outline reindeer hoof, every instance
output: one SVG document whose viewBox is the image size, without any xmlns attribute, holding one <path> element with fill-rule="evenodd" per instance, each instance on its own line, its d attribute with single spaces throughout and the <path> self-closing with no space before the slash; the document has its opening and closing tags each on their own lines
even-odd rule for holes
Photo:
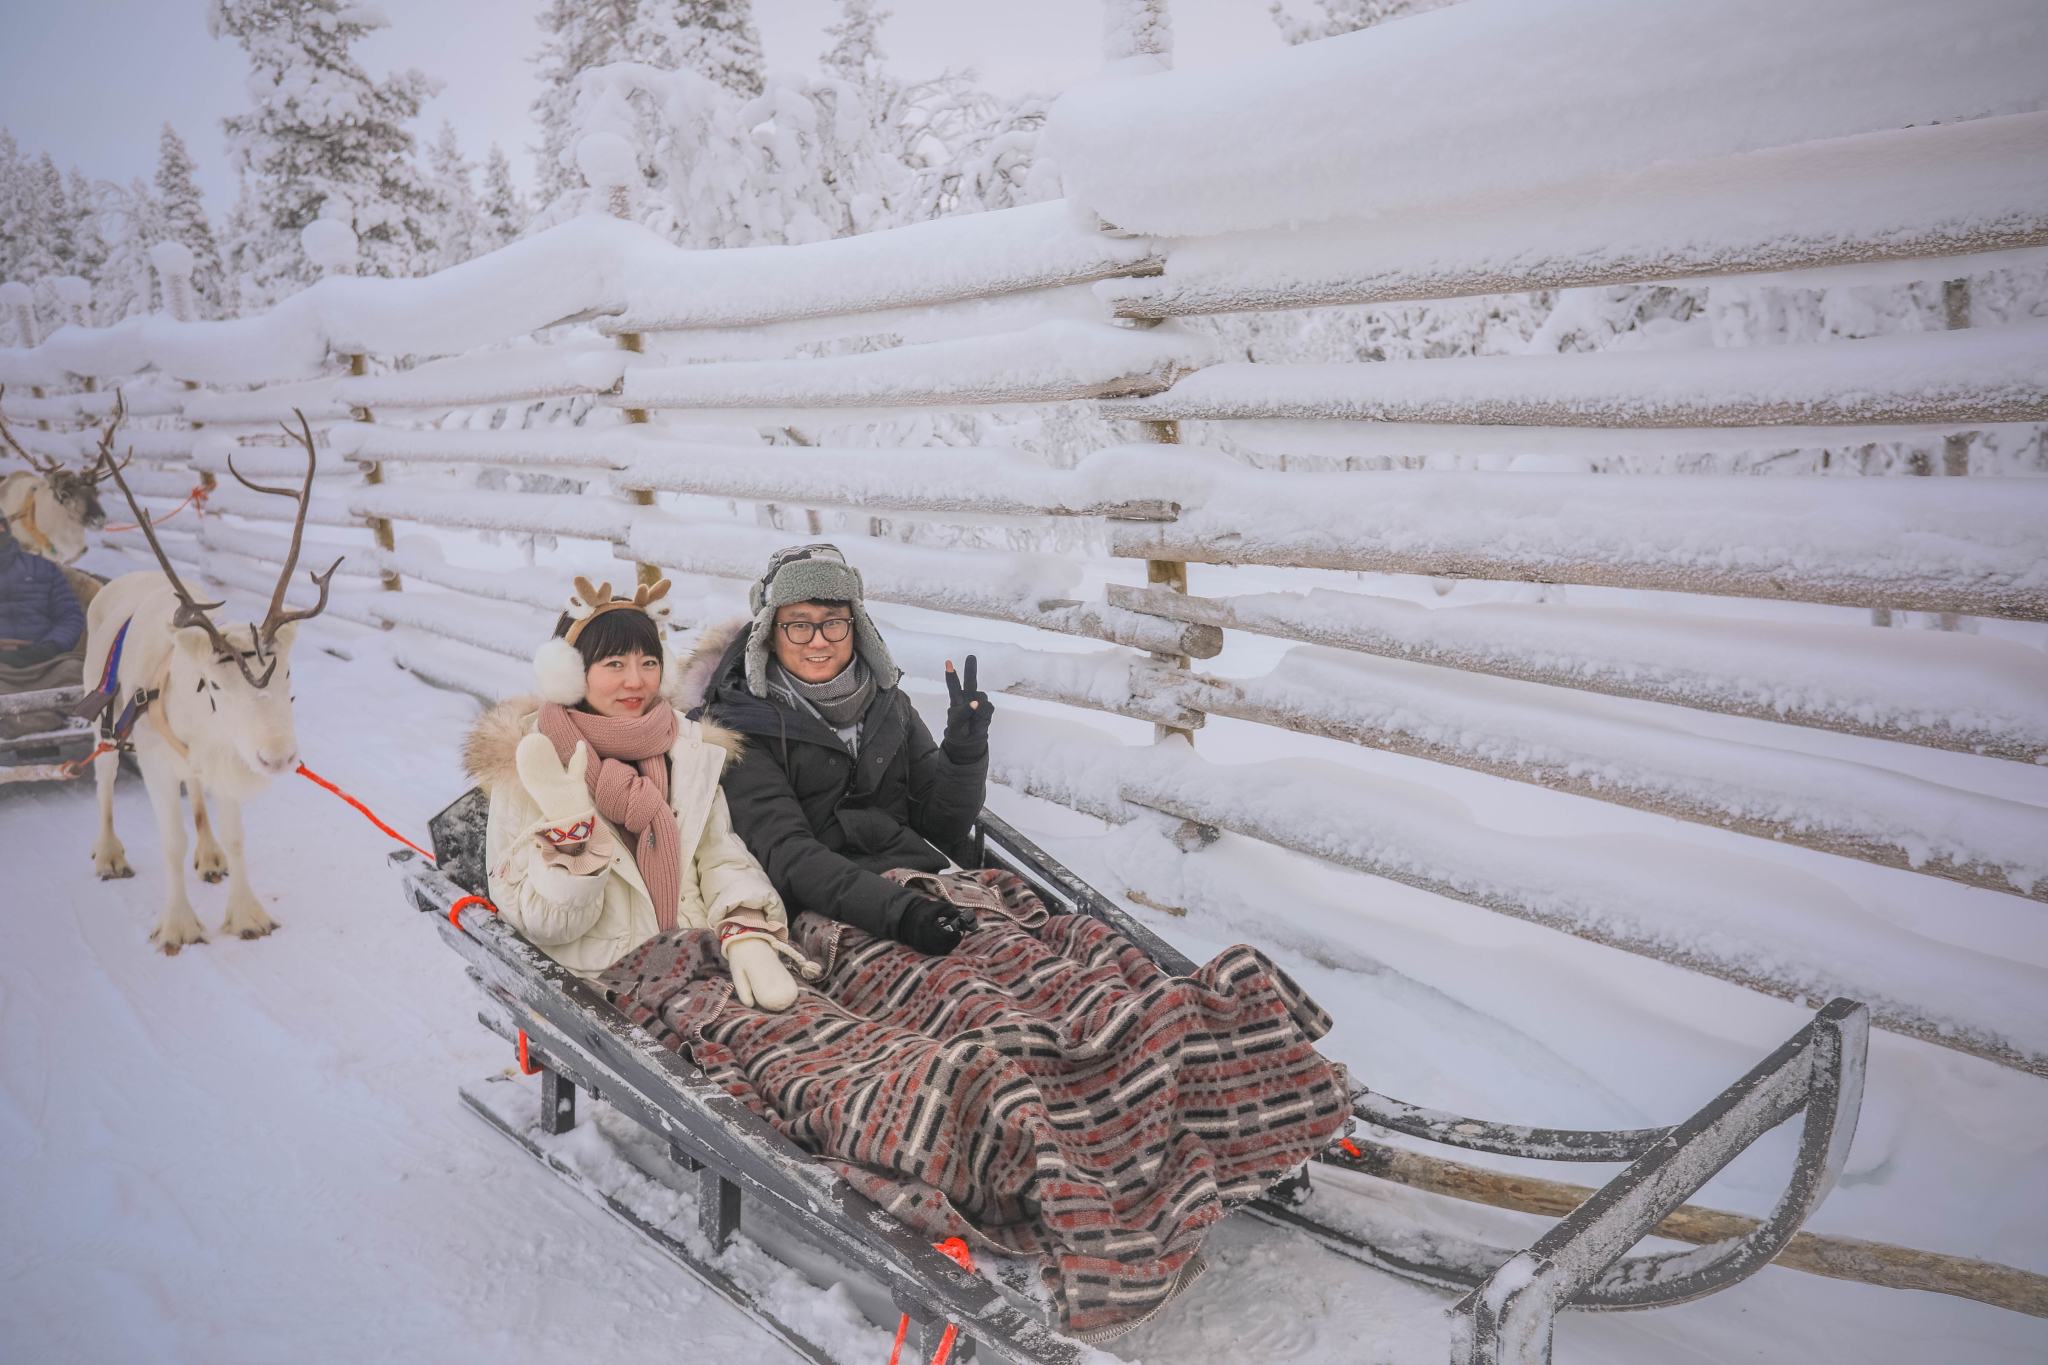
<svg viewBox="0 0 2048 1365">
<path fill-rule="evenodd" d="M 124 864 L 119 866 L 99 873 L 99 880 L 115 880 L 132 878 L 136 875 L 133 868 Z"/>
<path fill-rule="evenodd" d="M 208 884 L 215 884 L 227 880 L 229 874 L 225 871 L 209 871 L 201 873 L 202 881 Z"/>
<path fill-rule="evenodd" d="M 173 943 L 162 945 L 162 952 L 167 957 L 175 957 L 180 953 L 182 945 Z"/>
</svg>

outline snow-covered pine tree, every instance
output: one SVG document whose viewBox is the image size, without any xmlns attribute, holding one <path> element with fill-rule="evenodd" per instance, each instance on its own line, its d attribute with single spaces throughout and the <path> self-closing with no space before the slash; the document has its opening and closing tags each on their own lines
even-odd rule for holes
<svg viewBox="0 0 2048 1365">
<path fill-rule="evenodd" d="M 762 55 L 749 0 L 553 0 L 537 20 L 546 35 L 536 60 L 546 87 L 532 108 L 542 128 L 537 164 L 540 200 L 549 204 L 582 187 L 573 150 L 583 131 L 577 112 L 577 83 L 583 72 L 622 62 L 638 63 L 665 71 L 690 70 L 738 95 L 752 97 L 762 92 Z"/>
<path fill-rule="evenodd" d="M 760 38 L 752 19 L 752 0 L 640 0 L 638 23 L 652 39 L 673 44 L 675 69 L 691 69 L 741 96 L 760 95 L 763 90 L 763 53 Z"/>
<path fill-rule="evenodd" d="M 202 317 L 217 317 L 222 313 L 224 273 L 213 231 L 201 201 L 203 193 L 192 178 L 196 165 L 175 130 L 168 122 L 163 125 L 155 184 L 160 200 L 162 223 L 166 238 L 184 243 L 194 254 L 195 268 L 192 281 Z"/>
<path fill-rule="evenodd" d="M 428 145 L 426 155 L 429 172 L 443 204 L 433 232 L 437 243 L 430 268 L 438 271 L 493 249 L 496 244 L 486 227 L 473 182 L 475 168 L 461 152 L 453 124 L 444 121 L 433 142 Z"/>
<path fill-rule="evenodd" d="M 880 27 L 890 14 L 875 8 L 873 0 L 841 0 L 841 17 L 837 24 L 827 26 L 824 31 L 834 39 L 833 46 L 822 55 L 821 64 L 829 76 L 857 85 L 877 84 L 887 79 L 881 72 L 886 56 L 879 44 Z"/>
<path fill-rule="evenodd" d="M 99 181 L 94 188 L 95 222 L 105 248 L 105 260 L 94 278 L 94 321 L 101 326 L 110 325 L 132 315 L 146 314 L 155 310 L 157 303 L 148 249 L 168 234 L 161 206 L 146 182 L 137 176 L 127 187 Z"/>
<path fill-rule="evenodd" d="M 510 163 L 500 146 L 493 142 L 484 167 L 480 210 L 486 250 L 494 250 L 516 240 L 523 231 L 531 215 L 529 203 L 513 182 Z"/>
<path fill-rule="evenodd" d="M 441 83 L 411 69 L 373 81 L 351 50 L 358 40 L 389 23 L 381 10 L 338 0 L 211 0 L 208 25 L 214 37 L 231 36 L 250 54 L 253 111 L 224 120 L 232 164 L 251 187 L 252 212 L 229 247 L 228 269 L 239 276 L 240 307 L 264 306 L 317 278 L 300 247 L 299 234 L 330 198 L 348 203 L 362 250 L 361 272 L 389 276 L 414 275 L 431 265 L 440 196 L 412 158 L 416 142 L 407 125 Z"/>
</svg>

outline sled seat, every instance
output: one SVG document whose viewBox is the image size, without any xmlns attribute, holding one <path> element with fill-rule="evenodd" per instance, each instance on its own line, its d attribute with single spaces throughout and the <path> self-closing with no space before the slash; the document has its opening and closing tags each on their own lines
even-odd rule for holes
<svg viewBox="0 0 2048 1365">
<path fill-rule="evenodd" d="M 1297 1176 L 1249 1206 L 1261 1218 L 1298 1229 L 1341 1255 L 1463 1296 L 1452 1310 L 1452 1365 L 1538 1365 L 1549 1360 L 1556 1312 L 1648 1310 L 1698 1299 L 1739 1283 L 1775 1258 L 1834 1185 L 1853 1139 L 1862 1096 L 1868 1029 L 1867 1007 L 1840 998 L 1691 1118 L 1667 1129 L 1552 1130 L 1479 1120 L 1416 1106 L 1358 1087 L 1352 1095 L 1354 1118 L 1396 1134 L 1470 1151 L 1553 1161 L 1629 1162 L 1629 1166 L 1527 1248 L 1498 1247 L 1446 1235 L 1385 1245 L 1324 1223 L 1303 1209 L 1307 1180 Z M 880 1282 L 913 1324 L 927 1360 L 948 1321 L 961 1329 L 953 1359 L 965 1359 L 977 1341 L 1020 1365 L 1078 1365 L 1089 1349 L 1052 1331 L 1040 1305 L 1010 1285 L 964 1271 L 611 1007 L 590 984 L 568 972 L 484 909 L 487 800 L 474 788 L 431 821 L 436 867 L 406 849 L 391 854 L 416 909 L 436 915 L 441 936 L 466 960 L 487 1001 L 481 1021 L 520 1045 L 522 1063 L 542 1073 L 541 1133 L 562 1134 L 576 1122 L 575 1091 L 588 1090 L 667 1143 L 672 1163 L 697 1180 L 700 1229 L 717 1257 L 739 1226 L 743 1201 L 751 1201 L 841 1264 Z M 1763 1133 L 1805 1115 L 1792 1175 L 1772 1214 L 1743 1236 L 1681 1251 L 1626 1254 Z M 982 811 L 973 840 L 977 861 L 1021 874 L 1051 907 L 1102 918 L 1174 975 L 1190 974 L 1197 965 L 994 813 Z M 755 1304 L 714 1264 L 636 1221 L 697 1275 L 809 1359 L 831 1358 Z M 1383 1175 L 1382 1146 L 1345 1140 L 1317 1161 L 1366 1174 Z M 474 1102 L 472 1107 L 540 1157 L 539 1148 Z"/>
</svg>

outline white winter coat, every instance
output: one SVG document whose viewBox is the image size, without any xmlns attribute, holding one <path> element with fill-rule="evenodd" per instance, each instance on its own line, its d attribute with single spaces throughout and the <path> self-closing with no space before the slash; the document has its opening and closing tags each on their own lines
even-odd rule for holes
<svg viewBox="0 0 2048 1365">
<path fill-rule="evenodd" d="M 507 921 L 566 968 L 588 978 L 602 972 L 658 932 L 654 907 L 632 853 L 637 839 L 598 816 L 613 848 L 607 865 L 577 876 L 531 832 L 541 812 L 518 778 L 514 754 L 521 738 L 535 731 L 540 700 L 527 696 L 504 702 L 480 719 L 468 740 L 465 765 L 490 796 L 487 847 L 490 899 Z M 683 871 L 676 923 L 685 928 L 713 928 L 734 917 L 786 940 L 786 913 L 763 869 L 734 832 L 719 781 L 724 766 L 739 752 L 741 740 L 729 730 L 683 718 L 671 752 L 670 797 L 683 847 L 694 850 Z"/>
</svg>

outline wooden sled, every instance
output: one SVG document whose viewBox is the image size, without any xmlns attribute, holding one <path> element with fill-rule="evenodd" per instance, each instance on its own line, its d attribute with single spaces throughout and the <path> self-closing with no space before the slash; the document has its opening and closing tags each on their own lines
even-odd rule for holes
<svg viewBox="0 0 2048 1365">
<path fill-rule="evenodd" d="M 1094 1349 L 1059 1334 L 1026 1266 L 998 1265 L 969 1274 L 612 1008 L 590 984 L 570 974 L 492 914 L 484 897 L 485 798 L 475 789 L 432 821 L 437 868 L 406 849 L 390 855 L 417 910 L 434 915 L 442 938 L 464 957 L 486 1000 L 479 1020 L 518 1046 L 523 1064 L 542 1073 L 539 1113 L 520 1121 L 474 1086 L 463 1095 L 470 1108 L 638 1231 L 800 1354 L 823 1365 L 834 1358 L 730 1271 L 744 1206 L 750 1256 L 763 1247 L 821 1287 L 843 1282 L 870 1321 L 893 1330 L 896 1311 L 910 1316 L 918 1361 L 930 1360 L 947 1323 L 959 1326 L 952 1360 L 969 1359 L 977 1343 L 1016 1365 L 1080 1365 Z M 1519 1127 L 1424 1109 L 1359 1088 L 1352 1095 L 1356 1119 L 1411 1137 L 1473 1151 L 1546 1160 L 1632 1163 L 1528 1248 L 1490 1246 L 1449 1235 L 1385 1239 L 1323 1223 L 1306 1204 L 1307 1173 L 1290 1177 L 1248 1208 L 1253 1215 L 1300 1231 L 1333 1251 L 1388 1272 L 1465 1295 L 1452 1310 L 1452 1365 L 1538 1365 L 1549 1360 L 1556 1312 L 1646 1310 L 1694 1300 L 1738 1284 L 1776 1257 L 1834 1185 L 1854 1136 L 1863 1086 L 1869 1014 L 1863 1004 L 1839 999 L 1695 1115 L 1670 1129 L 1590 1131 Z M 1795 1169 L 1773 1213 L 1747 1235 L 1678 1252 L 1626 1253 L 1763 1133 L 1805 1114 Z M 983 810 L 975 841 L 981 864 L 1019 872 L 1052 908 L 1093 915 L 1111 925 L 1172 974 L 1190 974 L 1196 965 L 993 813 Z M 694 1189 L 698 1228 L 684 1237 L 644 1213 L 631 1189 L 588 1176 L 548 1143 L 577 1124 L 576 1091 L 585 1090 L 616 1110 L 641 1177 L 657 1186 Z M 1377 1144 L 1338 1143 L 1317 1160 L 1372 1175 Z"/>
<path fill-rule="evenodd" d="M 64 728 L 10 738 L 0 737 L 0 783 L 74 779 L 91 769 L 68 766 L 91 752 L 97 735 L 90 722 L 74 718 Z M 0 695 L 0 716 L 47 710 L 68 714 L 84 695 L 83 685 L 72 686 L 30 692 Z"/>
</svg>

